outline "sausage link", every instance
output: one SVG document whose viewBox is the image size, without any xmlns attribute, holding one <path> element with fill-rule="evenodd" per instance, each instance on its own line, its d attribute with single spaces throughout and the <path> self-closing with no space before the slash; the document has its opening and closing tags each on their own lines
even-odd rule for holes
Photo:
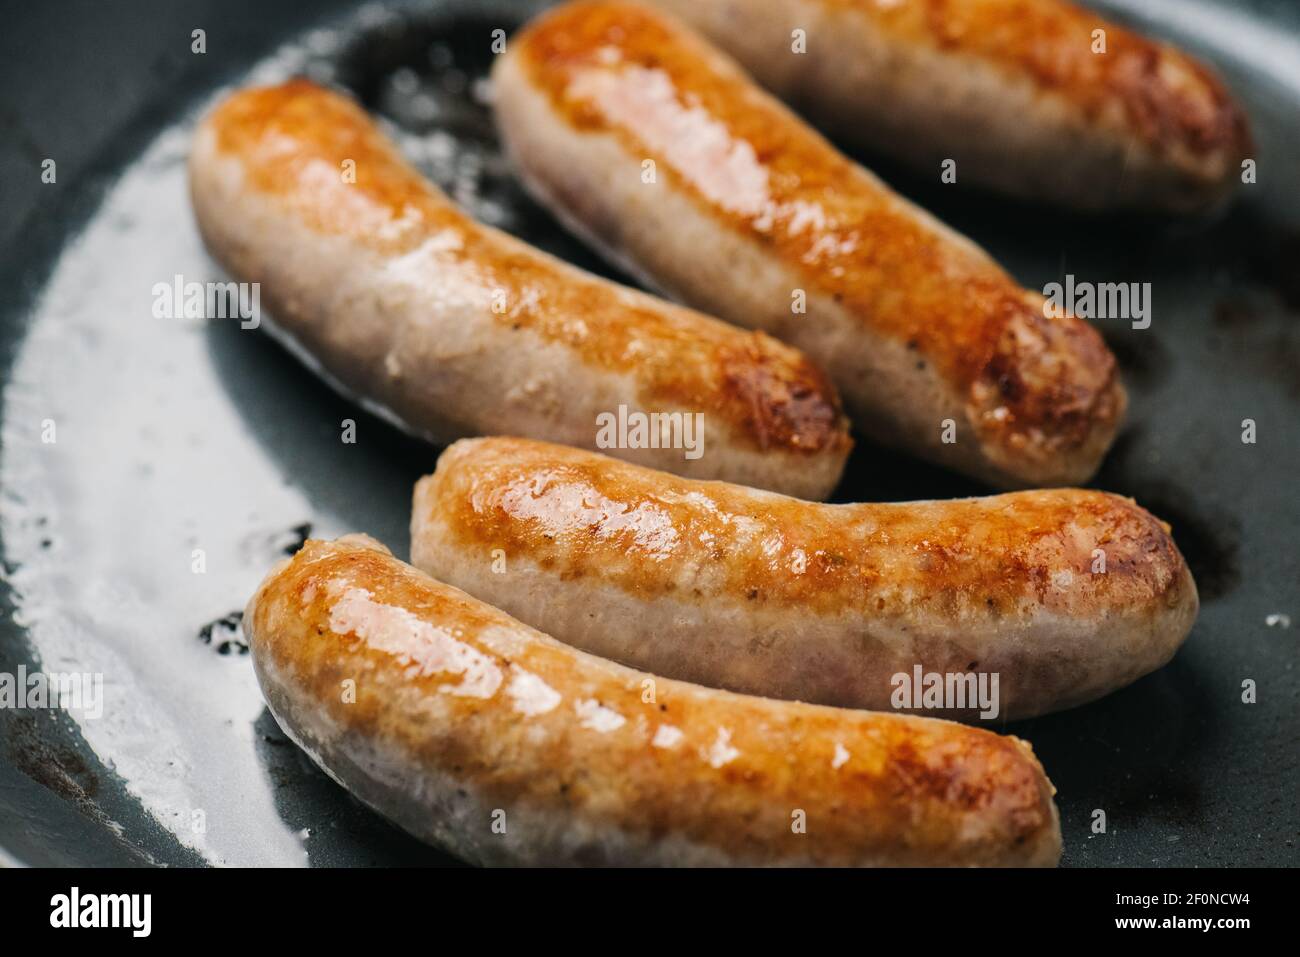
<svg viewBox="0 0 1300 957">
<path fill-rule="evenodd" d="M 486 864 L 799 865 L 1054 865 L 1062 847 L 1052 788 L 1027 744 L 1017 739 L 934 719 L 849 711 L 741 696 L 639 673 L 570 648 L 398 561 L 374 541 L 352 536 L 335 542 L 312 541 L 268 576 L 251 600 L 244 618 L 256 672 L 270 709 L 287 733 L 325 770 L 358 798 L 411 833 L 472 862 Z"/>
<path fill-rule="evenodd" d="M 1096 212 L 1130 209 L 1189 212 L 1219 205 L 1230 193 L 1253 146 L 1244 113 L 1212 70 L 1177 49 L 1145 38 L 1080 7 L 1058 0 L 909 0 L 897 3 L 844 0 L 650 0 L 654 5 L 686 20 L 735 58 L 765 86 L 836 137 L 909 162 L 927 174 L 937 175 L 944 160 L 955 160 L 959 183 L 980 184 L 1013 196 Z"/>
<path fill-rule="evenodd" d="M 1080 484 L 1092 475 L 1115 434 L 1127 403 L 1112 354 L 1089 324 L 1073 317 L 1047 317 L 1043 295 L 1023 289 L 980 249 L 888 189 L 752 83 L 733 62 L 668 16 L 621 2 L 568 3 L 538 19 L 512 40 L 492 71 L 498 120 L 511 155 L 530 189 L 605 254 L 673 297 L 742 326 L 762 329 L 797 346 L 823 366 L 838 386 L 854 424 L 873 436 L 1003 487 Z"/>
<path fill-rule="evenodd" d="M 915 696 L 915 673 L 997 683 L 995 708 L 979 705 L 968 685 L 965 698 L 942 702 L 951 717 L 1022 718 L 1079 705 L 1120 688 L 1168 662 L 1188 634 L 1198 612 L 1197 588 L 1166 526 L 1128 499 L 1084 489 L 1037 490 L 955 501 L 841 505 L 815 504 L 723 483 L 695 482 L 546 443 L 497 438 L 459 442 L 443 452 L 435 472 L 416 486 L 411 531 L 413 564 L 578 648 L 670 677 L 752 694 L 869 709 L 932 706 Z"/>
<path fill-rule="evenodd" d="M 468 217 L 404 161 L 364 112 L 344 97 L 300 80 L 238 92 L 221 103 L 199 126 L 190 158 L 192 199 L 199 226 L 209 250 L 237 279 L 259 283 L 281 337 L 342 390 L 359 395 L 409 429 L 436 442 L 478 434 L 518 434 L 596 448 L 601 415 L 669 415 L 669 443 L 647 438 L 643 448 L 620 448 L 612 453 L 664 469 L 824 497 L 837 482 L 851 443 L 833 388 L 807 359 L 788 346 L 584 273 Z M 685 433 L 682 422 L 703 424 L 702 435 Z"/>
</svg>

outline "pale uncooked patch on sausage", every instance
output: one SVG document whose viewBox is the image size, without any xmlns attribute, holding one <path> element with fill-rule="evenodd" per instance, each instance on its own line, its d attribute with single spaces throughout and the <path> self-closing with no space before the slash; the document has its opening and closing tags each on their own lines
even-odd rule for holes
<svg viewBox="0 0 1300 957">
<path fill-rule="evenodd" d="M 729 729 L 720 728 L 717 737 L 712 745 L 704 752 L 704 756 L 711 766 L 716 769 L 728 764 L 740 755 L 740 751 L 730 745 L 731 733 Z"/>
<path fill-rule="evenodd" d="M 673 747 L 683 739 L 684 735 L 679 728 L 665 724 L 659 726 L 656 731 L 651 743 L 655 747 L 667 749 Z"/>
<path fill-rule="evenodd" d="M 511 699 L 516 712 L 529 717 L 546 713 L 558 706 L 563 697 L 538 676 L 518 668 L 506 690 Z"/>
<path fill-rule="evenodd" d="M 607 733 L 615 730 L 622 726 L 626 720 L 622 715 L 602 705 L 594 699 L 586 699 L 575 703 L 575 710 L 579 717 L 581 726 L 602 733 Z"/>
<path fill-rule="evenodd" d="M 376 602 L 367 589 L 348 588 L 331 608 L 329 623 L 331 630 L 340 635 L 354 634 L 375 648 L 393 654 L 403 665 L 413 667 L 419 675 L 449 674 L 462 676 L 459 685 L 443 684 L 438 690 L 452 695 L 488 699 L 495 694 L 504 679 L 501 670 L 492 659 L 455 637 L 451 631 L 430 624 L 405 609 Z"/>
<path fill-rule="evenodd" d="M 442 303 L 487 309 L 492 307 L 493 290 L 480 284 L 443 281 L 433 288 L 429 277 L 445 276 L 445 262 L 462 254 L 464 246 L 463 236 L 456 230 L 446 229 L 434 234 L 409 251 L 386 260 L 381 267 L 384 280 L 390 284 L 392 289 L 436 296 Z"/>
</svg>

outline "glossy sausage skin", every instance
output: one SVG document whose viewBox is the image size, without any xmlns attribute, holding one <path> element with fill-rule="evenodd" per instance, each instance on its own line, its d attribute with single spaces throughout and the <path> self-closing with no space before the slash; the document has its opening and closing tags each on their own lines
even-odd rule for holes
<svg viewBox="0 0 1300 957">
<path fill-rule="evenodd" d="M 1033 716 L 1094 700 L 1166 664 L 1186 637 L 1199 610 L 1195 584 L 1166 527 L 1127 498 L 1086 490 L 1037 490 L 955 501 L 843 505 L 809 503 L 724 483 L 695 482 L 546 443 L 498 438 L 458 442 L 444 452 L 434 473 L 417 483 L 412 520 L 412 564 L 579 648 L 667 676 L 747 693 L 847 707 L 887 709 L 910 704 L 896 692 L 896 674 L 998 674 L 998 720 Z M 946 716 L 973 719 L 980 708 L 968 706 Z"/>
<path fill-rule="evenodd" d="M 270 709 L 287 733 L 326 771 L 364 802 L 411 833 L 474 863 L 535 865 L 1054 865 L 1061 851 L 1052 787 L 1024 741 L 938 720 L 850 711 L 741 696 L 646 675 L 575 650 L 400 562 L 371 540 L 351 536 L 334 542 L 312 541 L 268 576 L 250 602 L 244 619 L 257 674 Z"/>
<path fill-rule="evenodd" d="M 600 414 L 627 411 L 702 414 L 704 445 L 690 458 L 682 447 L 611 450 L 614 454 L 660 468 L 824 498 L 837 482 L 851 443 L 833 388 L 804 356 L 767 336 L 744 333 L 716 320 L 584 273 L 466 216 L 408 164 L 364 112 L 345 97 L 300 80 L 278 86 L 238 91 L 204 119 L 189 157 L 193 206 L 207 247 L 237 280 L 259 283 L 280 335 L 342 390 L 359 395 L 416 433 L 436 441 L 503 431 L 596 448 Z"/>
<path fill-rule="evenodd" d="M 1048 0 L 650 0 L 655 6 L 684 18 L 746 67 L 761 83 L 824 128 L 849 141 L 912 162 L 923 174 L 937 176 L 945 159 L 956 161 L 957 183 L 988 186 L 1011 195 L 1097 212 L 1129 208 L 1183 212 L 1214 206 L 1229 194 L 1252 147 L 1244 114 L 1219 79 L 1202 64 L 1173 47 L 1144 38 L 1071 3 Z M 803 30 L 807 52 L 794 53 L 794 30 Z M 1104 30 L 1105 53 L 1098 52 L 1097 30 Z"/>
<path fill-rule="evenodd" d="M 854 424 L 869 434 L 1002 487 L 1077 484 L 1091 476 L 1118 428 L 1126 402 L 1113 355 L 1090 325 L 1073 317 L 1047 319 L 1042 296 L 1022 288 L 980 249 L 889 190 L 750 81 L 734 63 L 670 17 L 622 2 L 572 3 L 542 16 L 512 40 L 493 69 L 497 116 L 510 152 L 528 186 L 580 235 L 666 293 L 737 324 L 762 329 L 797 346 L 823 366 L 837 385 Z"/>
</svg>

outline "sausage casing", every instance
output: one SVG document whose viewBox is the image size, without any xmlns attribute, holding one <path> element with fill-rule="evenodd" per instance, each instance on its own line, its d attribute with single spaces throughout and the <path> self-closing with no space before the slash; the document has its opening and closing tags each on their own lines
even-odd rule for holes
<svg viewBox="0 0 1300 957">
<path fill-rule="evenodd" d="M 1050 784 L 1028 746 L 1017 739 L 934 719 L 848 711 L 734 695 L 639 673 L 570 648 L 400 562 L 372 541 L 351 537 L 334 542 L 312 541 L 268 576 L 250 602 L 244 620 L 259 681 L 271 710 L 288 734 L 354 795 L 416 836 L 483 864 L 602 864 L 1053 865 L 1060 855 L 1060 832 Z"/>
<path fill-rule="evenodd" d="M 855 426 L 875 437 L 1003 487 L 1079 484 L 1091 476 L 1118 428 L 1126 403 L 1113 356 L 1095 330 L 1074 316 L 1048 317 L 1043 295 L 1023 289 L 979 248 L 888 189 L 759 88 L 729 59 L 670 17 L 628 3 L 571 3 L 541 16 L 512 39 L 493 69 L 496 112 L 507 146 L 527 185 L 566 222 L 611 258 L 671 296 L 742 326 L 761 329 L 794 344 L 822 365 L 837 385 Z"/>
<path fill-rule="evenodd" d="M 582 272 L 466 216 L 406 162 L 365 113 L 345 97 L 298 79 L 279 86 L 245 90 L 226 98 L 200 125 L 190 157 L 191 192 L 197 220 L 208 248 L 238 280 L 259 283 L 279 334 L 341 389 L 363 397 L 415 433 L 441 443 L 467 434 L 519 434 L 595 448 L 600 438 L 599 417 L 620 414 L 702 416 L 703 441 L 693 458 L 679 441 L 609 451 L 660 468 L 824 497 L 837 482 L 851 443 L 833 386 L 795 349 Z"/>
<path fill-rule="evenodd" d="M 417 483 L 412 520 L 412 564 L 579 648 L 660 674 L 741 692 L 841 706 L 880 709 L 930 706 L 911 693 L 913 675 L 997 675 L 997 703 L 983 717 L 1021 718 L 1078 705 L 1110 692 L 1165 664 L 1185 639 L 1198 613 L 1197 588 L 1166 526 L 1128 499 L 1085 489 L 1038 490 L 951 501 L 840 505 L 809 503 L 729 484 L 686 480 L 568 448 L 510 438 L 458 442 L 442 454 L 435 472 Z M 969 697 L 941 703 L 952 717 L 973 718 L 982 710 Z"/>
<path fill-rule="evenodd" d="M 683 18 L 742 63 L 759 81 L 823 128 L 855 144 L 909 161 L 926 174 L 938 176 L 945 160 L 954 161 L 957 184 L 976 184 L 1018 197 L 1099 212 L 1130 208 L 1185 212 L 1215 206 L 1229 194 L 1252 147 L 1244 114 L 1214 72 L 1176 48 L 1147 39 L 1079 6 L 1059 0 L 908 0 L 904 2 L 856 2 L 852 0 L 650 0 L 653 5 Z"/>
</svg>

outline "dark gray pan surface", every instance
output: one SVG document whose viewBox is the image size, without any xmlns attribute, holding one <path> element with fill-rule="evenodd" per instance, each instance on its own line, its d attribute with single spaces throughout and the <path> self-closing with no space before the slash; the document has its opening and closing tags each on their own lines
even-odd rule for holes
<svg viewBox="0 0 1300 957">
<path fill-rule="evenodd" d="M 305 535 L 367 530 L 405 555 L 410 485 L 437 457 L 331 393 L 261 333 L 231 323 L 157 319 L 150 315 L 154 283 L 220 278 L 196 237 L 184 189 L 183 162 L 194 114 L 220 86 L 302 69 L 350 88 L 393 121 L 416 162 L 479 216 L 593 270 L 610 273 L 523 196 L 502 163 L 477 81 L 489 65 L 489 30 L 513 27 L 534 3 L 425 3 L 412 19 L 371 7 L 151 2 L 27 7 L 7 15 L 0 52 L 0 376 L 3 380 L 0 669 L 98 670 L 106 676 L 103 718 L 0 709 L 0 863 L 368 864 L 446 862 L 359 806 L 300 755 L 265 712 L 233 618 L 268 567 Z M 1132 496 L 1170 522 L 1200 584 L 1204 611 L 1186 647 L 1169 667 L 1106 700 L 1071 712 L 1007 727 L 1032 742 L 1058 789 L 1068 865 L 1294 865 L 1300 822 L 1299 562 L 1300 230 L 1300 11 L 1288 5 L 1133 0 L 1159 31 L 1214 59 L 1249 106 L 1260 147 L 1260 177 L 1226 218 L 1210 223 L 1084 221 L 924 183 L 871 156 L 863 158 L 888 180 L 987 247 L 1030 287 L 1069 273 L 1099 281 L 1151 281 L 1156 312 L 1145 332 L 1115 320 L 1099 323 L 1120 358 L 1133 401 L 1131 418 L 1095 485 Z M 863 444 L 836 498 L 846 500 L 947 497 L 984 491 L 941 471 Z M 193 27 L 208 29 L 208 54 L 188 52 Z M 338 441 L 343 418 L 358 420 L 357 445 Z M 40 184 L 40 161 L 57 159 L 58 183 Z M 1107 834 L 1090 834 L 1094 808 L 1106 811 Z M 1243 680 L 1258 683 L 1258 704 L 1241 703 Z M 1257 422 L 1258 443 L 1240 442 L 1244 418 Z M 57 443 L 40 442 L 43 420 L 56 421 Z M 192 572 L 193 549 L 204 549 L 206 572 Z M 1290 615 L 1293 626 L 1267 625 L 1269 615 Z"/>
</svg>

